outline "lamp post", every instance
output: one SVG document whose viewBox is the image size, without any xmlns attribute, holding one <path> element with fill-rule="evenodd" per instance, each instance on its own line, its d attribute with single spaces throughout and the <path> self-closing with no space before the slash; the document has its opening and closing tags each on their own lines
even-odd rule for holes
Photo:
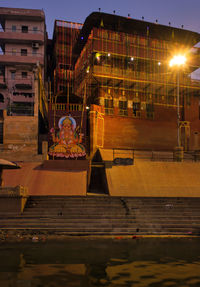
<svg viewBox="0 0 200 287">
<path fill-rule="evenodd" d="M 183 55 L 175 55 L 170 61 L 169 66 L 172 67 L 176 67 L 177 69 L 177 147 L 179 148 L 181 147 L 180 138 L 180 128 L 179 130 L 180 122 L 180 67 L 184 66 L 186 62 L 186 57 Z"/>
</svg>

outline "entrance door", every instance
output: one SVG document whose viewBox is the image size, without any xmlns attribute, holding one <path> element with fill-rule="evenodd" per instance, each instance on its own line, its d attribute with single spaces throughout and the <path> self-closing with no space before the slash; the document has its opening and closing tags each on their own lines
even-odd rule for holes
<svg viewBox="0 0 200 287">
<path fill-rule="evenodd" d="M 181 147 L 182 145 L 184 147 L 184 151 L 188 151 L 189 149 L 190 132 L 190 122 L 186 121 L 181 121 L 180 124 L 180 133 Z"/>
</svg>

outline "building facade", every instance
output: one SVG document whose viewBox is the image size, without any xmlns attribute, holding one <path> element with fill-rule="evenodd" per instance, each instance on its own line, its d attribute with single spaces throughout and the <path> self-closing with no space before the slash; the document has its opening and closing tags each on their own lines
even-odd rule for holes
<svg viewBox="0 0 200 287">
<path fill-rule="evenodd" d="M 83 24 L 71 22 L 59 20 L 55 20 L 54 27 L 53 40 L 53 44 L 52 51 L 53 49 L 52 62 L 52 72 L 51 78 L 53 79 L 52 84 L 52 88 L 54 95 L 58 94 L 62 94 L 65 98 L 65 103 L 68 97 L 73 94 L 74 83 L 73 66 L 73 60 L 74 56 L 72 52 L 77 39 Z"/>
<path fill-rule="evenodd" d="M 180 109 L 179 127 L 181 144 L 186 151 L 200 149 L 200 116 L 199 112 L 200 104 L 200 82 L 193 79 L 193 73 L 200 67 L 199 48 L 194 47 L 200 40 L 200 34 L 185 30 L 118 16 L 95 12 L 88 16 L 79 35 L 74 51 L 76 56 L 75 67 L 75 94 L 82 97 L 86 88 L 87 102 L 90 107 L 90 144 L 92 151 L 99 147 L 106 148 L 126 148 L 156 150 L 173 150 L 177 143 L 177 105 Z M 187 56 L 187 64 L 179 71 L 169 66 L 170 59 L 178 52 Z M 180 103 L 178 104 L 177 92 L 179 96 Z"/>
<path fill-rule="evenodd" d="M 1 120 L 0 139 L 4 150 L 29 152 L 32 154 L 37 154 L 38 148 L 38 96 L 41 89 L 38 84 L 39 78 L 43 81 L 45 76 L 45 46 L 47 35 L 46 36 L 45 16 L 42 10 L 10 8 L 0 8 L 0 108 Z"/>
</svg>

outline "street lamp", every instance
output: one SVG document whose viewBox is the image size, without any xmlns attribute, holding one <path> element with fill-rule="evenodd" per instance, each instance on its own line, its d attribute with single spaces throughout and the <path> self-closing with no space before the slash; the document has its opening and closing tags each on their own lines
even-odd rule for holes
<svg viewBox="0 0 200 287">
<path fill-rule="evenodd" d="M 179 129 L 180 123 L 180 90 L 179 92 L 180 86 L 180 82 L 179 77 L 180 67 L 184 66 L 186 62 L 186 57 L 183 55 L 176 55 L 170 60 L 169 65 L 171 67 L 177 67 L 177 147 L 179 148 L 181 146 L 180 143 L 180 133 Z"/>
</svg>

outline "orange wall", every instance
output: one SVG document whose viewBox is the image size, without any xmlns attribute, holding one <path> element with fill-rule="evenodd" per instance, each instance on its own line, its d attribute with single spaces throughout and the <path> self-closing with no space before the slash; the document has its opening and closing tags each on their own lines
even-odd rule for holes
<svg viewBox="0 0 200 287">
<path fill-rule="evenodd" d="M 153 120 L 145 119 L 143 112 L 140 119 L 133 118 L 132 116 L 126 117 L 118 116 L 118 110 L 116 107 L 113 116 L 108 116 L 104 115 L 104 107 L 93 105 L 91 109 L 90 117 L 91 149 L 95 151 L 95 147 L 108 148 L 128 148 L 141 149 L 164 150 L 173 150 L 177 144 L 177 113 L 175 107 L 171 107 L 155 106 L 154 111 L 155 115 Z M 191 110 L 186 112 L 186 120 L 190 121 L 190 131 L 189 146 L 190 150 L 200 149 L 200 125 L 196 109 L 195 103 L 192 103 Z M 131 113 L 129 109 L 129 116 Z"/>
</svg>

